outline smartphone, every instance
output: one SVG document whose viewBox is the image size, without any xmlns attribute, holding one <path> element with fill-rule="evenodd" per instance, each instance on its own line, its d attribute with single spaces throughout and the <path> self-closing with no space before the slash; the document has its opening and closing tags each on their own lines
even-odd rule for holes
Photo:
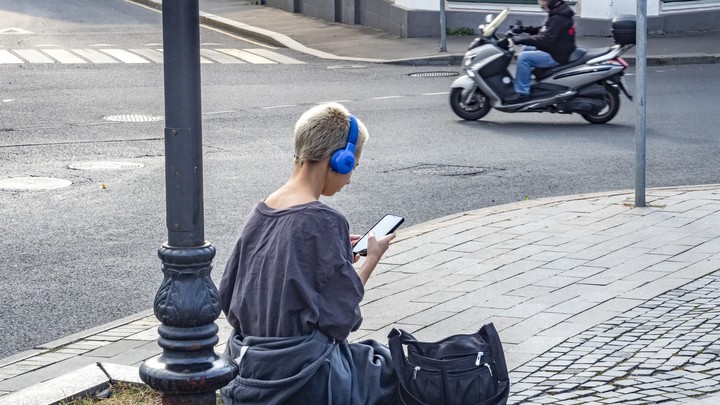
<svg viewBox="0 0 720 405">
<path fill-rule="evenodd" d="M 403 222 L 405 218 L 399 216 L 387 214 L 371 228 L 371 230 L 364 234 L 353 247 L 353 253 L 365 256 L 367 253 L 367 245 L 370 232 L 373 232 L 376 237 L 380 238 L 395 231 Z"/>
</svg>

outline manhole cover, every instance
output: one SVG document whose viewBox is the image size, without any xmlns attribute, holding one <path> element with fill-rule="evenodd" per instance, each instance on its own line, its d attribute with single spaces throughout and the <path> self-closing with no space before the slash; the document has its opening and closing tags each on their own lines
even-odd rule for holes
<svg viewBox="0 0 720 405">
<path fill-rule="evenodd" d="M 408 168 L 406 169 L 409 170 L 413 173 L 425 175 L 455 176 L 465 176 L 481 174 L 485 172 L 484 168 L 468 166 L 446 165 L 441 165 L 425 164 Z"/>
<path fill-rule="evenodd" d="M 439 71 L 435 72 L 423 72 L 413 73 L 409 74 L 409 76 L 414 77 L 451 77 L 456 76 L 459 74 L 456 72 Z"/>
<path fill-rule="evenodd" d="M 139 163 L 127 162 L 106 162 L 100 161 L 98 162 L 91 162 L 75 163 L 68 166 L 70 169 L 81 170 L 121 170 L 139 168 L 144 167 L 144 165 Z"/>
<path fill-rule="evenodd" d="M 42 190 L 62 188 L 72 184 L 72 182 L 64 179 L 40 177 L 15 177 L 17 178 L 0 179 L 0 189 L 9 190 Z"/>
<path fill-rule="evenodd" d="M 114 115 L 104 116 L 103 119 L 108 121 L 119 122 L 148 122 L 161 121 L 165 118 L 162 116 L 142 114 L 122 114 L 120 115 Z"/>
</svg>

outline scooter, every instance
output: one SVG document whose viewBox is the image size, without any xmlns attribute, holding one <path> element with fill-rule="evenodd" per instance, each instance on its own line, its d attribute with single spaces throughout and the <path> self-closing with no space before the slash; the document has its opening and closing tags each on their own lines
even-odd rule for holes
<svg viewBox="0 0 720 405">
<path fill-rule="evenodd" d="M 588 122 L 598 124 L 607 123 L 615 117 L 620 107 L 620 90 L 632 101 L 623 81 L 623 75 L 629 64 L 619 57 L 635 45 L 635 20 L 625 16 L 613 20 L 613 34 L 616 45 L 608 48 L 590 49 L 579 47 L 573 52 L 567 64 L 552 68 L 533 70 L 534 79 L 531 86 L 531 100 L 512 105 L 506 100 L 514 94 L 514 80 L 508 69 L 515 53 L 512 28 L 500 39 L 494 33 L 511 12 L 506 8 L 496 17 L 488 16 L 488 24 L 479 26 L 480 35 L 471 44 L 462 61 L 462 75 L 451 84 L 450 105 L 456 115 L 466 120 L 480 120 L 493 108 L 506 113 L 535 112 L 544 112 L 570 114 L 578 113 Z"/>
</svg>

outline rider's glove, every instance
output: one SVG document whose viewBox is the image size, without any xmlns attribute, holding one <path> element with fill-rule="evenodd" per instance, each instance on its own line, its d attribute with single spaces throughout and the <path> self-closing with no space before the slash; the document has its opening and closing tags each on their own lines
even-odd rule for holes
<svg viewBox="0 0 720 405">
<path fill-rule="evenodd" d="M 519 26 L 514 28 L 510 31 L 515 34 L 521 34 L 525 32 L 525 27 L 521 26 Z"/>
</svg>

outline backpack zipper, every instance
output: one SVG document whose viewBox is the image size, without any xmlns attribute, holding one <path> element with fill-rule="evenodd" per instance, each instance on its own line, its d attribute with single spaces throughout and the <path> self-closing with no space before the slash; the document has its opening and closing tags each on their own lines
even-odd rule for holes
<svg viewBox="0 0 720 405">
<path fill-rule="evenodd" d="M 477 354 L 476 360 L 475 363 L 476 366 L 480 366 L 481 362 L 481 359 L 484 354 L 484 352 L 480 351 Z"/>
<path fill-rule="evenodd" d="M 412 379 L 415 380 L 417 376 L 417 372 L 422 368 L 419 366 L 415 366 L 414 369 Z"/>
</svg>

